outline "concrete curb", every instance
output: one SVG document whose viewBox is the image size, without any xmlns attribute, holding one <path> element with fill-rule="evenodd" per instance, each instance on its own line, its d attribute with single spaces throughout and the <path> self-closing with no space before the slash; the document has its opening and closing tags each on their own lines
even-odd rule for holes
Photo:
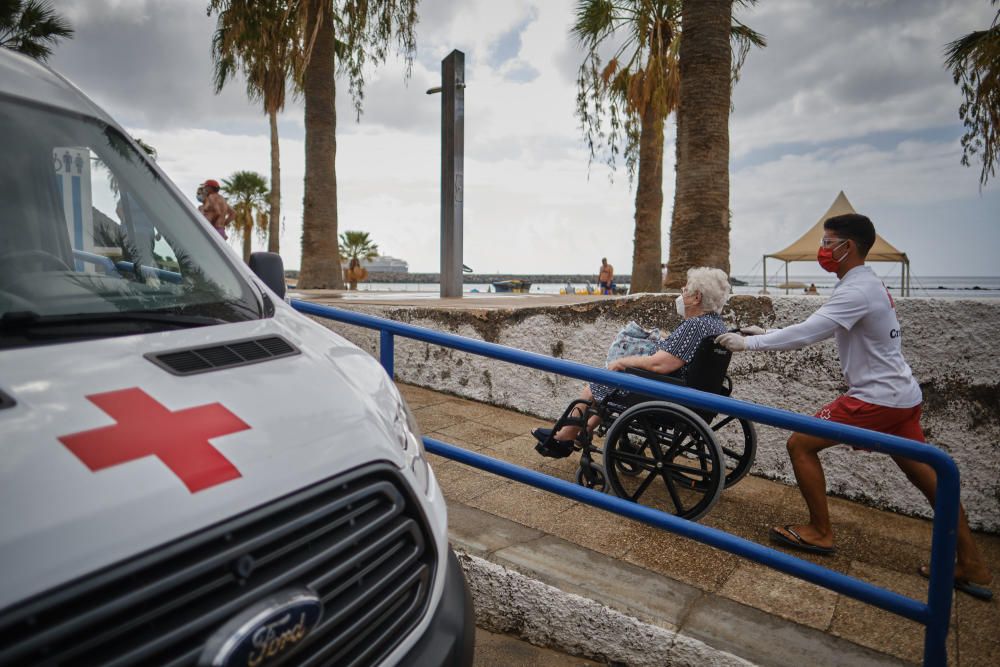
<svg viewBox="0 0 1000 667">
<path fill-rule="evenodd" d="M 753 663 L 711 647 L 698 640 L 669 629 L 646 623 L 594 601 L 559 589 L 465 552 L 457 551 L 475 602 L 477 625 L 490 631 L 513 634 L 537 645 L 612 664 L 657 667 L 668 665 L 682 667 L 716 666 L 721 667 L 751 666 Z"/>
</svg>

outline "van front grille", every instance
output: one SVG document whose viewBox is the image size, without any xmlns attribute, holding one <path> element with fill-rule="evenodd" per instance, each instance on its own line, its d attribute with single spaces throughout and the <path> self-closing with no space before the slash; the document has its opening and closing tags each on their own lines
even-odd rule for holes
<svg viewBox="0 0 1000 667">
<path fill-rule="evenodd" d="M 0 665 L 92 666 L 156 665 L 195 666 L 208 638 L 230 619 L 268 595 L 285 589 L 307 587 L 322 600 L 324 612 L 320 623 L 287 658 L 295 665 L 366 665 L 379 663 L 418 623 L 425 612 L 435 572 L 436 558 L 434 543 L 422 511 L 396 470 L 388 465 L 375 465 L 335 478 L 48 593 L 0 614 Z"/>
</svg>

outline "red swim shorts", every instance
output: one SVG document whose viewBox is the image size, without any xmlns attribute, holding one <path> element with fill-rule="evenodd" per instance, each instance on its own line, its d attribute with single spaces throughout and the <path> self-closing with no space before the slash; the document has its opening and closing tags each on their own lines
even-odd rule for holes
<svg viewBox="0 0 1000 667">
<path fill-rule="evenodd" d="M 918 441 L 926 442 L 920 424 L 921 404 L 908 408 L 887 407 L 868 403 L 859 399 L 843 395 L 822 408 L 815 416 L 819 418 Z"/>
</svg>

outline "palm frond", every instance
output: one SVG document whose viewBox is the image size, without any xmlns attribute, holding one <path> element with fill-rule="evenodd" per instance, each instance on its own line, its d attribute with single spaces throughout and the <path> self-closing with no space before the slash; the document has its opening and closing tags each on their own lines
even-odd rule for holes
<svg viewBox="0 0 1000 667">
<path fill-rule="evenodd" d="M 40 61 L 45 61 L 52 54 L 52 47 L 56 45 L 60 39 L 68 39 L 74 35 L 74 30 L 66 19 L 58 15 L 47 0 L 3 0 L 0 4 L 0 46 L 19 52 Z"/>
<path fill-rule="evenodd" d="M 733 56 L 731 76 L 731 85 L 735 86 L 739 80 L 742 67 L 752 47 L 765 48 L 767 44 L 765 36 L 750 28 L 738 20 L 734 18 L 731 33 L 731 39 L 733 46 Z"/>
<path fill-rule="evenodd" d="M 584 50 L 584 58 L 578 71 L 577 86 L 577 114 L 589 149 L 591 162 L 600 155 L 613 170 L 618 157 L 623 156 L 630 180 L 634 178 L 642 116 L 651 104 L 661 122 L 677 107 L 678 91 L 670 88 L 679 86 L 678 65 L 681 3 L 677 0 L 578 0 L 571 35 Z"/>
<path fill-rule="evenodd" d="M 980 187 L 984 186 L 995 173 L 1000 157 L 1000 10 L 988 29 L 972 32 L 947 44 L 945 48 L 945 66 L 952 71 L 954 81 L 963 94 L 964 100 L 959 109 L 959 116 L 966 129 L 961 141 L 963 152 L 961 163 L 968 167 L 976 157 L 981 158 Z"/>
<path fill-rule="evenodd" d="M 360 119 L 364 98 L 365 73 L 375 66 L 384 63 L 392 51 L 404 59 L 406 69 L 405 76 L 409 77 L 416 50 L 417 0 L 341 0 L 330 7 L 325 0 L 305 0 L 300 16 L 306 15 L 309 2 L 320 2 L 317 24 L 307 27 L 308 43 L 310 48 L 320 20 L 330 20 L 334 22 L 336 35 L 335 54 L 338 72 L 347 77 L 349 91 L 355 106 L 356 118 Z M 305 62 L 311 57 L 311 49 L 307 47 Z"/>
<path fill-rule="evenodd" d="M 211 49 L 214 66 L 213 83 L 217 94 L 238 72 L 245 77 L 247 98 L 251 101 L 261 103 L 266 114 L 283 110 L 286 98 L 286 88 L 290 83 L 294 89 L 301 78 L 303 63 L 303 46 L 297 0 L 212 0 L 207 7 L 208 14 L 218 13 Z"/>
<path fill-rule="evenodd" d="M 357 259 L 358 260 L 370 260 L 376 258 L 379 252 L 378 246 L 371 240 L 368 232 L 356 231 L 344 231 L 339 236 L 339 247 L 341 259 L 345 261 Z"/>
</svg>

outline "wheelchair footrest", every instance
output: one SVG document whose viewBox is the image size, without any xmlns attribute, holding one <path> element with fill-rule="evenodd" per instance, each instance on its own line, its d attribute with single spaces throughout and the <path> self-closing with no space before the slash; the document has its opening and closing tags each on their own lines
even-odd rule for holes
<svg viewBox="0 0 1000 667">
<path fill-rule="evenodd" d="M 535 447 L 536 451 L 544 457 L 560 459 L 565 458 L 571 455 L 575 449 L 573 441 L 561 441 L 550 438 L 543 442 L 538 442 Z"/>
</svg>

